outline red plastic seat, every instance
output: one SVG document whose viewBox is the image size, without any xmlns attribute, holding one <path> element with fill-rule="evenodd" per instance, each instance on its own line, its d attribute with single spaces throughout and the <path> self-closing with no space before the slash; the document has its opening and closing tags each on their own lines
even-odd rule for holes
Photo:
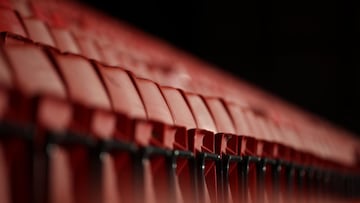
<svg viewBox="0 0 360 203">
<path fill-rule="evenodd" d="M 217 130 L 214 122 L 212 117 L 205 104 L 203 100 L 199 95 L 191 94 L 186 94 L 186 97 L 194 116 L 196 121 L 197 125 L 198 128 L 210 131 L 215 133 Z"/>
<path fill-rule="evenodd" d="M 14 9 L 15 10 L 19 13 L 21 17 L 30 17 L 34 14 L 33 13 L 30 7 L 30 3 L 27 1 L 24 2 L 20 1 L 12 1 L 12 5 Z"/>
<path fill-rule="evenodd" d="M 69 97 L 74 104 L 76 105 L 74 115 L 77 116 L 73 118 L 72 125 L 73 130 L 87 133 L 91 132 L 98 136 L 107 138 L 113 135 L 116 119 L 114 115 L 110 111 L 112 107 L 109 99 L 100 78 L 92 64 L 88 61 L 80 57 L 72 55 L 67 55 L 51 52 L 54 58 L 67 86 Z"/>
<path fill-rule="evenodd" d="M 145 79 L 135 79 L 138 89 L 145 107 L 147 113 L 148 119 L 155 122 L 161 126 L 155 126 L 153 133 L 154 139 L 162 142 L 161 146 L 172 149 L 175 141 L 176 128 L 173 127 L 174 123 L 173 118 L 166 102 L 159 88 L 155 83 Z"/>
<path fill-rule="evenodd" d="M 63 52 L 67 52 L 76 54 L 80 54 L 80 51 L 78 46 L 72 34 L 67 30 L 59 28 L 51 28 L 50 30 L 56 44 L 56 47 Z"/>
<path fill-rule="evenodd" d="M 217 130 L 211 114 L 210 113 L 203 99 L 198 95 L 189 93 L 185 93 L 185 97 L 192 111 L 194 117 L 197 124 L 197 129 L 189 130 L 189 148 L 196 154 L 201 154 L 205 156 L 198 162 L 203 162 L 204 166 L 198 169 L 198 176 L 203 177 L 199 183 L 200 191 L 200 201 L 212 202 L 221 201 L 221 188 L 219 188 L 219 177 L 215 174 L 220 170 L 217 166 L 217 157 L 206 158 L 206 153 L 215 154 L 215 138 L 214 134 Z"/>
<path fill-rule="evenodd" d="M 176 134 L 174 146 L 174 149 L 183 150 L 191 150 L 188 144 L 189 140 L 189 136 L 186 130 L 196 129 L 196 124 L 194 118 L 190 109 L 183 96 L 181 91 L 177 89 L 169 87 L 161 87 L 161 90 L 172 114 L 174 120 L 174 124 L 179 127 Z M 196 194 L 192 193 L 195 187 L 194 173 L 194 169 L 191 163 L 191 156 L 190 159 L 185 159 L 177 158 L 177 164 L 176 179 L 175 183 L 177 190 L 177 201 L 182 202 L 194 202 L 196 198 Z"/>
<path fill-rule="evenodd" d="M 26 37 L 27 35 L 20 21 L 15 12 L 9 9 L 4 8 L 0 8 L 0 20 L 1 18 L 0 27 L 0 32 L 10 32 L 22 36 Z"/>
<path fill-rule="evenodd" d="M 146 79 L 134 78 L 134 80 L 146 110 L 148 119 L 152 122 L 152 136 L 149 141 L 151 145 L 162 147 L 162 148 L 173 149 L 175 142 L 175 137 L 177 129 L 173 126 L 174 124 L 173 117 L 159 88 L 154 82 Z M 144 181 L 145 189 L 144 194 L 146 202 L 168 202 L 175 197 L 175 192 L 171 189 L 175 187 L 175 183 L 170 180 L 171 176 L 166 175 L 171 165 L 167 160 L 166 155 L 158 155 L 156 154 L 151 156 L 147 159 L 143 160 L 144 165 Z M 144 136 L 135 132 L 135 136 Z M 146 123 L 141 124 L 146 126 Z"/>
<path fill-rule="evenodd" d="M 173 121 L 172 116 L 162 95 L 158 86 L 153 82 L 149 80 L 143 79 L 135 79 L 135 82 L 138 88 L 147 113 L 149 119 L 171 125 L 173 124 Z"/>
<path fill-rule="evenodd" d="M 98 61 L 102 61 L 102 59 L 100 55 L 99 49 L 96 45 L 93 40 L 84 36 L 80 36 L 76 37 L 75 35 L 75 40 L 76 40 L 80 50 L 83 55 L 91 59 L 94 59 Z"/>
<path fill-rule="evenodd" d="M 192 113 L 181 92 L 177 89 L 169 87 L 161 87 L 162 93 L 163 93 L 170 110 L 171 110 L 174 120 L 174 124 L 179 126 L 183 126 L 187 129 L 192 129 L 196 128 L 196 123 L 192 114 Z"/>
<path fill-rule="evenodd" d="M 42 50 L 41 48 L 31 45 L 10 45 L 3 48 L 8 59 L 16 79 L 16 86 L 24 96 L 30 99 L 35 96 L 44 95 L 43 99 L 39 100 L 39 111 L 38 118 L 42 124 L 57 129 L 65 126 L 69 119 L 70 110 L 68 105 L 59 100 L 64 100 L 66 96 L 65 89 L 60 79 L 50 61 Z M 31 116 L 29 110 L 31 107 L 26 102 L 17 107 L 13 107 L 18 111 L 19 107 L 23 109 L 23 116 Z M 21 114 L 13 111 L 12 116 L 21 116 Z M 55 113 L 58 117 L 52 117 Z M 30 76 L 33 80 L 28 80 Z M 21 56 L 22 60 L 18 60 Z"/>
<path fill-rule="evenodd" d="M 112 49 L 114 48 L 108 47 L 103 47 L 100 45 L 98 45 L 100 54 L 101 54 L 101 59 L 102 57 L 103 61 L 106 65 L 113 66 L 119 66 L 120 64 L 118 56 L 120 54 Z M 122 67 L 125 68 L 130 68 L 128 67 Z M 98 42 L 95 44 L 99 44 Z"/>
<path fill-rule="evenodd" d="M 50 61 L 40 47 L 38 47 L 31 45 L 11 45 L 3 47 L 16 76 L 16 81 L 19 89 L 25 94 L 29 95 L 29 96 L 41 94 L 52 95 L 64 98 L 66 93 L 65 94 L 65 89 L 54 69 Z"/>
<path fill-rule="evenodd" d="M 300 170 L 291 175 L 283 164 L 280 170 L 270 164 L 260 165 L 258 161 L 265 158 L 278 159 L 305 167 L 312 166 L 347 175 L 357 174 L 360 160 L 359 141 L 350 134 L 317 119 L 245 83 L 214 69 L 211 65 L 206 64 L 136 30 L 124 23 L 119 23 L 76 2 L 33 0 L 20 1 L 0 0 L 0 131 L 0 202 L 24 203 L 46 197 L 43 202 L 109 202 L 134 202 L 136 198 L 142 202 L 195 202 L 197 194 L 201 202 L 222 201 L 223 196 L 229 202 L 266 202 L 277 196 L 271 193 L 281 194 L 277 202 L 285 202 L 294 200 L 315 202 L 330 201 L 337 202 L 338 198 L 329 198 L 327 194 L 334 192 L 325 187 L 319 187 L 326 196 L 314 191 L 301 192 L 297 177 L 305 177 Z M 314 182 L 321 178 L 324 184 L 329 176 L 307 172 L 305 184 L 314 189 Z M 36 128 L 25 138 L 22 133 L 29 122 Z M 248 156 L 257 156 L 244 168 L 237 167 L 239 159 L 242 167 Z M 346 186 L 332 182 L 332 186 L 347 189 L 353 180 L 349 180 Z M 224 167 L 224 162 L 228 157 L 240 158 Z M 274 185 L 273 175 L 275 171 L 279 177 L 279 185 Z M 9 123 L 19 127 L 13 133 L 9 133 Z M 225 171 L 228 179 L 226 185 L 221 186 Z M 243 184 L 240 178 L 247 178 Z M 280 186 L 280 193 L 274 190 Z M 286 193 L 292 189 L 292 196 Z M 139 149 L 133 157 L 135 149 Z M 197 180 L 193 172 L 197 172 Z M 189 167 L 193 164 L 196 169 Z"/>
<path fill-rule="evenodd" d="M 30 39 L 31 39 L 36 42 L 45 44 L 46 45 L 54 47 L 55 45 L 54 41 L 45 23 L 39 20 L 35 19 L 24 19 L 23 21 L 26 29 L 29 35 Z"/>
<path fill-rule="evenodd" d="M 147 116 L 146 112 L 140 97 L 135 86 L 134 85 L 130 76 L 127 72 L 123 70 L 118 68 L 108 67 L 98 64 L 99 69 L 109 94 L 110 99 L 112 103 L 114 111 L 118 114 L 118 121 L 116 127 L 117 131 L 116 131 L 114 136 L 119 139 L 130 141 L 136 139 L 132 136 L 134 123 L 133 122 L 134 119 L 146 120 Z"/>
<path fill-rule="evenodd" d="M 185 128 L 184 129 L 184 133 L 179 131 L 175 138 L 176 140 L 176 144 L 175 148 L 181 149 L 184 150 L 190 150 L 188 144 L 188 136 L 186 131 L 191 129 L 195 129 L 197 126 L 194 118 L 189 106 L 188 105 L 180 90 L 174 88 L 168 87 L 162 87 L 161 90 L 166 100 L 168 106 L 172 114 L 174 120 L 174 124 L 177 126 Z"/>
<path fill-rule="evenodd" d="M 220 99 L 216 98 L 206 98 L 205 100 L 213 117 L 214 120 L 217 127 L 218 132 L 225 133 L 233 134 L 235 133 L 235 129 L 233 125 L 233 123 L 223 103 Z"/>
</svg>

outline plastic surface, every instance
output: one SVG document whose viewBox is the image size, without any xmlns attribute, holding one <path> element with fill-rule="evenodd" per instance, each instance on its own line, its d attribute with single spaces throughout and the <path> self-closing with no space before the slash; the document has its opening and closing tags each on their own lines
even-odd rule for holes
<svg viewBox="0 0 360 203">
<path fill-rule="evenodd" d="M 44 22 L 41 21 L 36 19 L 24 19 L 24 22 L 23 20 L 26 29 L 29 34 L 29 37 L 36 42 L 37 42 L 52 46 L 55 46 L 54 42 L 50 33 L 47 27 Z"/>
<path fill-rule="evenodd" d="M 148 119 L 165 123 L 166 124 L 173 124 L 173 121 L 172 116 L 158 86 L 154 83 L 152 81 L 140 79 L 135 79 L 135 82 L 137 86 L 146 110 L 148 117 Z"/>
<path fill-rule="evenodd" d="M 226 109 L 221 100 L 217 99 L 212 99 L 208 98 L 210 99 L 205 99 L 214 120 L 216 124 L 218 131 L 221 132 L 226 133 L 233 134 L 236 132 L 235 131 L 231 118 L 230 118 Z"/>
<path fill-rule="evenodd" d="M 360 141 L 348 132 L 300 110 L 240 80 L 234 78 L 201 61 L 141 32 L 126 24 L 72 1 L 16 0 L 0 0 L 0 180 L 0 202 L 8 203 L 41 202 L 104 202 L 108 203 L 117 202 L 219 202 L 290 202 L 293 198 L 300 202 L 357 202 L 359 198 Z"/>
<path fill-rule="evenodd" d="M 90 62 L 80 57 L 75 56 L 71 56 L 61 55 L 54 52 L 53 51 L 53 55 L 61 73 L 63 76 L 68 88 L 70 98 L 71 98 L 75 101 L 80 103 L 86 106 L 96 107 L 104 109 L 110 109 L 110 102 L 106 94 L 106 92 L 94 68 Z"/>
<path fill-rule="evenodd" d="M 249 136 L 251 133 L 249 127 L 248 121 L 246 120 L 244 111 L 240 106 L 233 104 L 228 104 L 227 106 L 232 119 L 234 124 L 236 134 L 240 135 L 244 135 Z"/>
<path fill-rule="evenodd" d="M 127 72 L 121 69 L 114 68 L 110 67 L 104 67 L 99 64 L 101 74 L 104 79 L 107 88 L 113 105 L 114 110 L 119 113 L 123 113 L 131 117 L 145 119 L 146 117 L 146 113 L 143 104 L 139 95 L 130 77 Z"/>
<path fill-rule="evenodd" d="M 26 46 L 15 45 L 13 46 L 4 46 L 4 51 L 9 59 L 9 63 L 10 63 L 13 69 L 15 79 L 19 89 L 25 93 L 29 95 L 46 94 L 56 96 L 60 98 L 64 98 L 66 93 L 63 85 L 60 80 L 60 79 L 52 65 L 51 62 L 41 48 L 32 45 Z M 18 59 L 21 57 L 21 60 Z"/>
<path fill-rule="evenodd" d="M 73 37 L 69 31 L 61 29 L 54 28 L 50 30 L 52 31 L 51 32 L 57 45 L 57 46 L 61 51 L 65 52 L 69 52 L 73 53 L 78 54 L 80 53 L 79 49 Z"/>
<path fill-rule="evenodd" d="M 197 124 L 197 127 L 201 129 L 208 130 L 212 132 L 217 132 L 217 130 L 214 122 L 211 115 L 206 106 L 203 100 L 199 95 L 191 94 L 186 94 L 186 97 L 190 107 L 192 111 Z"/>
<path fill-rule="evenodd" d="M 101 61 L 101 58 L 100 53 L 93 40 L 90 39 L 85 37 L 77 37 L 76 40 L 80 50 L 83 55 L 89 58 L 94 59 L 100 61 Z"/>
<path fill-rule="evenodd" d="M 27 36 L 26 33 L 14 11 L 8 9 L 2 8 L 0 8 L 0 19 L 2 19 L 0 25 L 1 32 L 6 31 L 17 34 L 23 36 Z"/>
<path fill-rule="evenodd" d="M 192 129 L 196 128 L 196 124 L 194 118 L 190 109 L 184 98 L 179 90 L 171 88 L 167 88 L 165 87 L 161 89 L 163 94 L 172 113 L 174 120 L 174 124 L 177 125 L 186 127 L 186 129 Z"/>
</svg>

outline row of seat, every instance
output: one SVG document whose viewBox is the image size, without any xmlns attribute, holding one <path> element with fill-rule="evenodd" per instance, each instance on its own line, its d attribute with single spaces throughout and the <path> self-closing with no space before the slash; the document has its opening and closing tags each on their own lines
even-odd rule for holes
<svg viewBox="0 0 360 203">
<path fill-rule="evenodd" d="M 208 131 L 213 139 L 213 133 L 220 133 L 258 140 L 256 146 L 250 150 L 252 154 L 261 156 L 266 148 L 265 143 L 274 143 L 282 145 L 308 153 L 314 153 L 305 147 L 310 141 L 301 139 L 294 130 L 278 125 L 270 119 L 260 115 L 250 109 L 213 97 L 205 97 L 170 87 L 161 86 L 147 79 L 137 77 L 129 71 L 116 67 L 106 66 L 76 55 L 68 54 L 63 54 L 54 49 L 25 42 L 14 38 L 12 44 L 7 44 L 3 47 L 2 62 L 2 77 L 3 84 L 19 90 L 30 98 L 36 95 L 44 95 L 48 98 L 43 100 L 39 110 L 39 116 L 40 122 L 57 129 L 70 125 L 75 131 L 92 133 L 102 137 L 113 135 L 117 137 L 138 143 L 144 146 L 153 143 L 172 149 L 175 142 L 186 150 L 201 150 L 201 140 L 190 149 L 186 141 L 180 140 L 187 136 L 175 136 L 174 126 L 187 129 L 200 129 Z M 143 123 L 153 122 L 157 125 L 163 126 L 159 132 L 144 124 L 140 124 L 133 129 L 135 136 L 131 137 L 132 132 L 129 123 L 123 120 L 136 119 Z M 267 156 L 272 157 L 287 156 L 278 152 L 278 147 L 272 147 Z M 331 153 L 326 147 L 315 146 L 324 153 Z M 231 149 L 237 154 L 246 152 L 243 145 L 242 149 Z M 210 143 L 208 149 L 214 153 L 214 144 Z M 74 109 L 65 101 L 69 101 L 75 105 Z M 119 123 L 116 114 L 122 115 Z M 226 152 L 225 144 L 220 152 Z M 56 113 L 57 117 L 52 117 L 52 112 Z M 336 145 L 329 140 L 328 145 Z M 347 154 L 349 158 L 354 154 Z M 342 157 L 346 165 L 346 158 Z M 117 132 L 118 128 L 124 131 Z M 292 160 L 300 162 L 304 160 Z"/>
<path fill-rule="evenodd" d="M 36 192 L 32 193 L 32 178 L 46 182 L 34 188 L 50 186 L 39 198 L 53 202 L 117 202 L 119 198 L 127 202 L 141 201 L 154 202 L 168 202 L 170 197 L 179 202 L 220 202 L 226 198 L 228 202 L 236 202 L 242 198 L 247 202 L 257 202 L 264 198 L 271 202 L 274 179 L 270 170 L 264 175 L 272 180 L 266 187 L 264 197 L 260 197 L 258 185 L 262 182 L 258 170 L 264 167 L 261 157 L 322 168 L 342 170 L 342 166 L 289 147 L 288 143 L 280 143 L 287 138 L 276 124 L 249 109 L 242 108 L 235 104 L 227 103 L 219 98 L 205 97 L 170 87 L 160 86 L 150 80 L 139 78 L 130 72 L 117 67 L 106 66 L 77 55 L 65 54 L 49 47 L 37 45 L 22 39 L 6 36 L 12 39 L 1 48 L 1 101 L 2 122 L 17 123 L 17 129 L 25 128 L 25 124 L 35 124 L 36 131 L 29 132 L 31 138 L 17 138 L 25 132 L 1 132 L 1 143 L 2 161 L 1 178 L 9 177 L 2 189 L 2 202 L 28 202 Z M 223 169 L 221 165 L 226 156 L 235 160 L 227 172 L 230 182 L 224 187 L 221 173 Z M 248 183 L 240 184 L 236 177 L 240 175 L 235 168 L 248 164 Z M 109 144 L 127 143 L 128 147 L 110 147 L 99 154 L 94 139 Z M 197 190 L 195 199 L 187 189 L 195 186 Z M 176 168 L 171 161 L 183 153 L 184 159 L 176 159 Z M 140 147 L 144 151 L 134 152 L 133 147 Z M 240 188 L 246 188 L 244 193 L 236 193 Z M 276 163 L 267 169 L 274 169 L 278 167 Z M 101 175 L 93 175 L 98 173 L 97 167 L 101 168 Z M 314 202 L 322 201 L 315 195 Z M 185 172 L 187 168 L 194 168 L 194 164 L 196 169 Z M 36 169 L 35 177 L 29 173 Z M 103 181 L 99 185 L 92 181 Z M 233 164 L 244 160 L 241 165 Z M 286 173 L 285 166 L 282 173 Z M 168 175 L 172 171 L 175 175 Z"/>
<path fill-rule="evenodd" d="M 157 62 L 152 65 L 151 61 L 145 61 L 134 55 L 134 53 L 141 53 L 141 50 L 132 51 L 132 53 L 128 50 L 124 50 L 126 45 L 121 45 L 116 39 L 114 43 L 111 38 L 107 37 L 107 43 L 103 42 L 101 39 L 104 34 L 95 35 L 92 30 L 93 36 L 87 30 L 71 29 L 79 19 L 75 19 L 71 18 L 66 20 L 72 25 L 66 25 L 69 27 L 58 26 L 65 23 L 58 23 L 52 14 L 66 10 L 50 7 L 57 10 L 52 12 L 48 7 L 41 10 L 41 2 L 32 4 L 26 1 L 24 2 L 18 2 L 14 6 L 17 12 L 12 11 L 7 8 L 2 8 L 2 13 L 7 16 L 5 23 L 1 26 L 2 31 L 9 31 L 31 39 L 36 42 L 55 47 L 64 52 L 68 52 L 76 54 L 80 54 L 96 60 L 101 61 L 109 65 L 115 65 L 130 68 L 134 72 L 146 78 L 153 79 L 163 80 L 164 83 L 183 83 L 183 81 L 179 81 L 177 77 L 172 76 L 180 72 L 171 66 L 165 65 L 161 62 Z M 78 17 L 79 10 L 75 10 L 68 14 L 66 13 L 61 16 L 75 16 L 74 11 Z M 167 75 L 165 77 L 158 76 L 159 74 Z M 20 10 L 18 5 L 21 5 Z M 19 19 L 17 15 L 21 16 Z M 151 53 L 145 53 L 148 55 Z"/>
<path fill-rule="evenodd" d="M 0 202 L 25 202 L 35 198 L 37 202 L 119 202 L 169 202 L 169 198 L 180 202 L 236 202 L 242 200 L 246 202 L 270 202 L 274 198 L 281 198 L 277 202 L 285 202 L 289 186 L 301 187 L 301 181 L 310 188 L 324 188 L 325 194 L 334 193 L 334 196 L 318 197 L 317 190 L 297 193 L 300 202 L 338 201 L 336 189 L 343 193 L 352 183 L 344 174 L 356 174 L 359 167 L 359 141 L 342 131 L 297 110 L 253 88 L 235 80 L 188 56 L 125 25 L 121 24 L 76 3 L 65 1 L 20 1 L 0 0 L 1 34 L 0 67 L 0 123 L 12 130 L 1 131 L 0 150 L 0 170 L 0 179 L 5 180 L 0 186 Z M 331 181 L 330 186 L 321 185 L 323 181 Z M 322 173 L 311 171 L 314 166 Z M 40 181 L 39 186 L 32 187 L 35 182 Z M 309 194 L 309 199 L 300 196 Z M 332 177 L 332 170 L 338 172 Z"/>
<path fill-rule="evenodd" d="M 325 150 L 323 149 L 319 151 L 317 151 L 318 146 L 315 143 L 313 147 L 311 147 L 311 144 L 315 142 L 311 140 L 315 138 L 312 138 L 314 137 L 309 136 L 311 137 L 307 138 L 309 143 L 307 144 L 303 144 L 300 148 L 308 147 L 311 149 L 307 149 L 314 153 L 323 153 L 321 152 Z M 300 147 L 295 145 L 301 145 L 301 139 L 296 138 L 300 136 L 298 135 L 294 135 L 294 132 L 293 135 L 288 136 L 291 137 L 288 139 L 298 139 L 293 141 L 291 142 L 293 143 L 286 143 L 293 147 L 297 148 Z M 345 156 L 348 158 L 343 158 L 345 157 L 338 153 L 337 153 L 330 155 L 333 157 L 337 157 L 337 159 L 341 159 L 343 161 L 354 161 L 354 155 L 353 156 Z M 344 137 L 337 137 L 340 138 L 339 141 L 343 142 L 345 146 L 350 142 L 352 141 L 351 138 L 348 142 Z M 271 138 L 271 141 L 282 141 L 284 140 L 280 137 L 276 137 L 276 132 L 274 138 Z M 249 133 L 252 135 L 254 134 L 256 135 L 267 136 L 266 131 L 265 132 L 265 133 L 253 132 Z M 40 39 L 52 39 L 49 35 L 45 35 L 49 37 L 44 37 L 43 34 L 37 36 Z M 350 150 L 353 150 L 353 147 L 344 147 L 344 150 L 341 151 L 348 150 L 349 150 L 348 153 L 354 153 L 354 152 Z M 226 123 L 228 122 L 224 122 L 229 120 L 222 120 L 222 121 L 215 116 L 214 118 L 218 120 L 218 122 L 221 122 Z M 4 39 L 6 41 L 5 44 L 10 43 L 12 42 L 8 42 L 11 37 L 8 37 Z M 68 44 L 70 44 L 74 45 L 73 41 L 70 40 Z M 322 139 L 317 141 L 321 143 L 324 142 L 322 138 L 320 138 Z M 332 146 L 331 148 L 330 146 L 326 149 L 329 151 L 331 151 Z M 323 154 L 321 155 L 325 157 L 330 156 L 327 154 Z M 254 127 L 254 130 L 257 130 L 261 128 L 257 127 Z M 230 129 L 229 133 L 233 133 L 233 129 Z M 36 37 L 37 35 L 35 33 L 35 40 L 33 36 L 32 39 L 34 39 L 36 42 Z M 308 133 L 314 134 L 315 131 L 311 131 Z M 52 45 L 48 43 L 44 42 L 45 44 L 50 45 Z M 291 134 L 291 132 L 286 132 L 287 134 Z M 26 26 L 26 18 L 24 22 Z M 211 128 L 211 130 L 214 130 L 214 128 Z M 300 133 L 303 135 L 306 133 Z M 74 77 L 75 76 L 68 76 L 70 77 Z M 322 134 L 328 134 L 326 133 L 328 132 L 324 133 Z M 334 142 L 337 144 L 338 144 L 338 142 Z M 39 33 L 44 33 L 45 32 L 41 32 Z M 85 80 L 88 80 L 86 77 Z M 170 80 L 173 80 L 171 77 Z M 347 141 L 346 145 L 345 142 L 345 141 Z M 39 22 L 41 21 L 37 21 L 35 22 Z M 45 27 L 41 26 L 39 27 L 43 27 L 43 28 Z M 66 36 L 70 36 L 72 35 L 68 35 Z M 76 96 L 74 97 L 78 97 L 80 96 Z M 239 131 L 236 133 L 240 133 Z M 325 136 L 325 140 L 327 139 Z M 32 20 L 28 21 L 31 22 Z M 323 146 L 326 147 L 327 145 Z M 29 24 L 32 25 L 32 23 Z M 72 37 L 68 38 L 71 39 L 71 38 Z M 70 75 L 72 73 L 68 74 Z M 237 117 L 234 118 L 237 119 Z M 66 33 L 68 32 L 63 32 Z M 168 77 L 163 77 L 166 78 Z M 330 138 L 333 139 L 335 138 Z"/>
<path fill-rule="evenodd" d="M 245 91 L 243 91 L 239 98 L 237 82 L 234 78 L 229 77 L 225 77 L 224 73 L 218 71 L 214 68 L 159 41 L 149 37 L 125 24 L 117 22 L 88 8 L 70 1 L 17 1 L 15 0 L 16 4 L 12 5 L 3 3 L 3 10 L 13 19 L 11 23 L 2 25 L 1 30 L 15 33 L 29 38 L 36 42 L 56 47 L 63 52 L 68 52 L 82 55 L 99 61 L 108 65 L 119 66 L 130 70 L 139 76 L 153 80 L 160 84 L 180 88 L 185 90 L 210 96 L 219 96 L 234 101 L 238 102 Z M 246 97 L 251 96 L 255 90 L 251 90 Z M 215 79 L 217 83 L 213 82 Z"/>
<path fill-rule="evenodd" d="M 339 139 L 346 145 L 356 142 L 348 132 L 340 131 L 320 122 L 312 116 L 297 110 L 290 105 L 266 94 L 244 83 L 216 70 L 211 66 L 177 50 L 158 40 L 151 38 L 128 25 L 117 21 L 83 5 L 72 1 L 34 1 L 2 0 L 0 6 L 5 20 L 1 26 L 1 31 L 9 31 L 26 37 L 36 42 L 55 47 L 63 52 L 68 52 L 82 55 L 108 65 L 120 66 L 143 78 L 151 79 L 159 84 L 178 88 L 203 95 L 220 97 L 237 104 L 248 105 L 260 110 L 272 119 L 284 125 L 290 125 L 302 134 L 325 134 L 333 139 Z M 312 136 L 303 139 L 312 139 Z M 341 138 L 336 134 L 342 134 Z M 317 130 L 321 125 L 321 130 Z"/>
</svg>

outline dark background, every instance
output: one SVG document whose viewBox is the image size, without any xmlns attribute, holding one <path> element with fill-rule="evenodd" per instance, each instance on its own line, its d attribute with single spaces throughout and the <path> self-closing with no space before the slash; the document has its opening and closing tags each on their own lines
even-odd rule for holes
<svg viewBox="0 0 360 203">
<path fill-rule="evenodd" d="M 113 1 L 107 0 L 97 1 L 93 0 L 85 2 L 104 11 L 172 44 L 224 69 L 286 100 L 296 104 L 335 123 L 360 134 L 360 67 L 360 28 L 359 10 L 355 1 L 337 0 L 318 1 L 298 0 L 269 1 L 251 0 L 234 0 L 230 1 L 210 0 L 206 1 L 184 0 L 131 0 Z"/>
</svg>

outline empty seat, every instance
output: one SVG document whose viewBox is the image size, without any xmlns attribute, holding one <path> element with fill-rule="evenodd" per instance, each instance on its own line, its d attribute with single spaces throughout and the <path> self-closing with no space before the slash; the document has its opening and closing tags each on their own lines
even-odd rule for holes
<svg viewBox="0 0 360 203">
<path fill-rule="evenodd" d="M 143 79 L 135 79 L 136 82 L 135 82 L 138 88 L 147 113 L 149 119 L 156 121 L 162 122 L 166 124 L 173 124 L 173 121 L 172 116 L 165 101 L 159 88 L 155 83 L 149 80 Z"/>
<path fill-rule="evenodd" d="M 79 111 L 73 115 L 77 116 L 73 119 L 72 126 L 75 131 L 92 132 L 99 136 L 104 137 L 112 136 L 115 126 L 115 116 L 110 112 L 111 108 L 111 104 L 101 80 L 93 66 L 90 62 L 80 57 L 72 55 L 65 55 L 54 52 L 52 52 L 55 61 L 56 61 L 59 71 L 62 75 L 68 88 L 69 97 L 73 103 L 79 106 L 73 110 Z"/>
<path fill-rule="evenodd" d="M 206 98 L 205 100 L 207 104 L 212 115 L 218 130 L 218 132 L 227 133 L 231 134 L 235 133 L 235 129 L 233 125 L 233 123 L 224 105 L 220 99 L 216 98 Z"/>
<path fill-rule="evenodd" d="M 33 15 L 32 11 L 30 7 L 30 3 L 29 2 L 13 1 L 12 4 L 14 9 L 19 13 L 21 17 L 31 17 Z"/>
<path fill-rule="evenodd" d="M 45 23 L 39 20 L 35 19 L 24 19 L 23 21 L 26 29 L 29 35 L 30 39 L 31 39 L 36 42 L 42 43 L 46 45 L 53 46 L 54 48 L 55 44 L 51 35 Z"/>
<path fill-rule="evenodd" d="M 177 89 L 169 87 L 161 87 L 162 93 L 163 93 L 170 110 L 171 110 L 174 120 L 174 124 L 179 126 L 183 126 L 187 128 L 188 129 L 192 129 L 196 128 L 196 123 L 192 114 L 192 113 L 181 92 Z"/>
<path fill-rule="evenodd" d="M 197 126 L 198 128 L 208 130 L 212 132 L 217 132 L 217 130 L 214 122 L 211 115 L 206 106 L 203 100 L 199 95 L 191 94 L 186 94 L 187 101 L 188 101 L 191 108 L 194 116 L 197 123 Z"/>
<path fill-rule="evenodd" d="M 0 19 L 2 19 L 0 25 L 0 32 L 10 32 L 22 36 L 26 37 L 27 35 L 22 25 L 15 12 L 12 10 L 4 8 L 0 8 Z"/>
<path fill-rule="evenodd" d="M 99 69 L 106 86 L 109 92 L 109 96 L 111 100 L 114 110 L 118 115 L 117 132 L 115 132 L 115 136 L 120 139 L 126 140 L 130 141 L 135 139 L 133 135 L 133 125 L 132 120 L 135 119 L 147 120 L 147 115 L 145 109 L 136 88 L 133 83 L 131 78 L 127 72 L 119 68 L 107 67 L 98 64 Z M 144 140 L 141 138 L 140 142 Z M 147 140 L 146 143 L 150 141 Z"/>
<path fill-rule="evenodd" d="M 55 42 L 57 48 L 63 52 L 67 52 L 76 54 L 80 54 L 80 51 L 78 46 L 72 34 L 67 30 L 59 28 L 51 28 L 50 30 Z"/>
<path fill-rule="evenodd" d="M 31 45 L 8 45 L 3 49 L 13 70 L 14 76 L 16 79 L 16 83 L 17 87 L 25 97 L 30 98 L 37 96 L 44 96 L 39 102 L 39 112 L 38 116 L 40 123 L 49 127 L 57 129 L 65 126 L 69 119 L 70 109 L 65 103 L 59 100 L 64 100 L 66 96 L 65 89 L 52 64 L 45 53 L 43 52 L 41 48 Z M 20 108 L 24 109 L 23 114 L 29 113 L 26 109 L 32 107 L 25 103 L 17 108 L 16 111 Z M 20 116 L 21 114 L 14 112 L 13 116 Z M 52 116 L 56 113 L 57 117 Z M 28 80 L 30 76 L 32 79 Z"/>
<path fill-rule="evenodd" d="M 38 47 L 31 45 L 10 45 L 4 47 L 4 50 L 9 59 L 10 64 L 11 64 L 16 78 L 17 84 L 19 89 L 29 96 L 42 94 L 51 95 L 57 96 L 63 98 L 65 97 L 65 89 L 58 76 L 50 61 L 40 47 Z"/>
<path fill-rule="evenodd" d="M 91 59 L 96 59 L 94 60 L 102 61 L 102 59 L 100 56 L 99 48 L 96 45 L 93 40 L 85 36 L 79 36 L 75 37 L 75 39 L 77 42 L 80 50 L 83 55 Z"/>
</svg>

